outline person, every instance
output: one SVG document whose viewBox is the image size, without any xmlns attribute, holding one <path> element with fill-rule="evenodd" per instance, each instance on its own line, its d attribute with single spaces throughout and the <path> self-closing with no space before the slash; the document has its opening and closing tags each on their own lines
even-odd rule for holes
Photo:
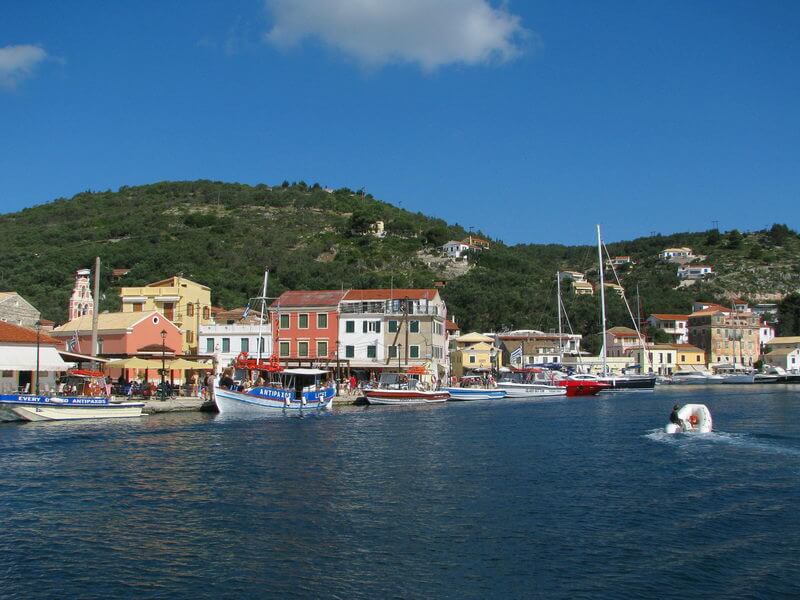
<svg viewBox="0 0 800 600">
<path fill-rule="evenodd" d="M 231 375 L 230 369 L 225 369 L 222 374 L 219 381 L 219 387 L 225 389 L 232 389 L 235 385 Z"/>
<path fill-rule="evenodd" d="M 673 408 L 669 418 L 671 423 L 681 426 L 683 426 L 683 423 L 678 414 L 680 407 L 677 403 L 673 407 Z"/>
<path fill-rule="evenodd" d="M 354 392 L 357 387 L 358 383 L 356 376 L 352 373 L 349 380 L 349 388 L 351 393 Z"/>
</svg>

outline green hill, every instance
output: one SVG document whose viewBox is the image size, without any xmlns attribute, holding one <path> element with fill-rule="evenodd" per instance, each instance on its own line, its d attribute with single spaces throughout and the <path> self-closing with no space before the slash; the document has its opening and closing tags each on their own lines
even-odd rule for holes
<svg viewBox="0 0 800 600">
<path fill-rule="evenodd" d="M 41 309 L 44 317 L 63 322 L 76 268 L 91 267 L 97 254 L 103 259 L 101 311 L 119 308 L 118 287 L 144 284 L 179 272 L 212 288 L 214 303 L 225 307 L 242 306 L 259 291 L 264 266 L 271 267 L 270 296 L 288 289 L 313 289 L 363 287 L 427 287 L 444 278 L 447 282 L 441 293 L 463 329 L 537 328 L 546 330 L 555 327 L 555 271 L 579 270 L 596 279 L 596 247 L 528 244 L 508 246 L 496 240 L 490 250 L 473 254 L 468 270 L 437 257 L 437 247 L 450 239 L 460 239 L 468 235 L 460 226 L 401 209 L 350 189 L 331 191 L 303 183 L 253 186 L 207 181 L 159 183 L 104 192 L 89 192 L 0 216 L 0 237 L 5 243 L 0 262 L 0 289 L 16 290 Z M 769 231 L 746 233 L 712 231 L 648 237 L 609 245 L 609 253 L 631 255 L 636 263 L 619 275 L 630 296 L 638 284 L 643 312 L 686 312 L 694 299 L 723 301 L 734 294 L 756 299 L 765 294 L 786 292 L 800 288 L 800 238 L 787 227 L 776 225 Z M 665 246 L 690 246 L 719 272 L 715 279 L 679 289 L 675 266 L 661 263 L 655 257 Z M 576 331 L 586 334 L 598 332 L 597 298 L 574 296 L 564 287 L 565 304 Z M 609 320 L 612 325 L 630 323 L 621 300 L 609 298 Z M 384 221 L 387 235 L 381 239 L 366 233 L 372 222 Z M 130 268 L 130 273 L 117 281 L 111 278 L 113 268 Z M 594 232 L 587 230 L 585 237 L 589 243 Z"/>
</svg>

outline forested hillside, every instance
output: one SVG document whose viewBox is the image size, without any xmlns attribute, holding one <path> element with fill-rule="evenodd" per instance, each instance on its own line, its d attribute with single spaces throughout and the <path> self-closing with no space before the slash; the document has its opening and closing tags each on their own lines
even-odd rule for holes
<svg viewBox="0 0 800 600">
<path fill-rule="evenodd" d="M 92 266 L 95 255 L 103 259 L 101 311 L 118 309 L 118 287 L 144 284 L 177 273 L 212 287 L 214 304 L 226 307 L 241 306 L 258 293 L 264 267 L 271 268 L 270 296 L 288 289 L 314 289 L 360 287 L 427 287 L 446 278 L 442 294 L 463 329 L 554 328 L 556 323 L 556 270 L 580 270 L 596 282 L 597 260 L 592 231 L 585 232 L 586 246 L 536 245 L 507 246 L 495 239 L 490 250 L 472 254 L 467 272 L 457 277 L 430 258 L 445 241 L 467 236 L 462 227 L 401 209 L 350 189 L 331 191 L 303 183 L 253 186 L 196 180 L 127 187 L 115 192 L 87 192 L 0 217 L 0 239 L 4 241 L 0 265 L 0 290 L 16 290 L 38 307 L 46 318 L 64 321 L 75 269 Z M 608 245 L 611 255 L 630 254 L 636 263 L 619 274 L 634 309 L 637 284 L 643 312 L 686 312 L 694 299 L 723 301 L 735 294 L 755 299 L 771 292 L 785 293 L 800 288 L 800 241 L 796 233 L 778 224 L 768 231 L 748 233 L 711 231 L 650 237 Z M 679 290 L 675 265 L 661 263 L 656 258 L 659 251 L 671 245 L 690 246 L 719 272 L 715 278 Z M 598 298 L 573 296 L 564 286 L 564 300 L 574 329 L 584 335 L 598 332 Z M 608 310 L 610 324 L 630 324 L 623 303 L 611 293 Z M 383 220 L 387 235 L 381 238 L 368 234 L 371 224 Z M 128 268 L 131 272 L 117 281 L 110 275 L 114 268 Z"/>
</svg>

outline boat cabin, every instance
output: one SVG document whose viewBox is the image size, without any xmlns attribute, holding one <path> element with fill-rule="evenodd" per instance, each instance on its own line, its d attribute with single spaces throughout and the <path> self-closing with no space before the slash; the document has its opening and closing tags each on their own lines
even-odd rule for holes
<svg viewBox="0 0 800 600">
<path fill-rule="evenodd" d="M 101 372 L 77 369 L 73 369 L 58 379 L 57 390 L 59 394 L 71 396 L 94 397 L 106 396 L 107 394 L 105 375 Z"/>
</svg>

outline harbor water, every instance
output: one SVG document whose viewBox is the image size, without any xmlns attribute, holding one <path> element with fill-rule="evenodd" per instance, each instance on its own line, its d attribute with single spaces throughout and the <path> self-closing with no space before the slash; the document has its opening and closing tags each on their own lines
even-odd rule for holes
<svg viewBox="0 0 800 600">
<path fill-rule="evenodd" d="M 666 386 L 655 391 L 547 401 L 485 401 L 413 407 L 350 407 L 317 417 L 244 420 L 196 413 L 115 421 L 0 424 L 0 598 L 47 598 L 763 598 L 800 597 L 800 386 L 745 386 Z M 662 434 L 673 403 L 705 402 L 713 413 L 715 433 L 699 436 Z"/>
</svg>

